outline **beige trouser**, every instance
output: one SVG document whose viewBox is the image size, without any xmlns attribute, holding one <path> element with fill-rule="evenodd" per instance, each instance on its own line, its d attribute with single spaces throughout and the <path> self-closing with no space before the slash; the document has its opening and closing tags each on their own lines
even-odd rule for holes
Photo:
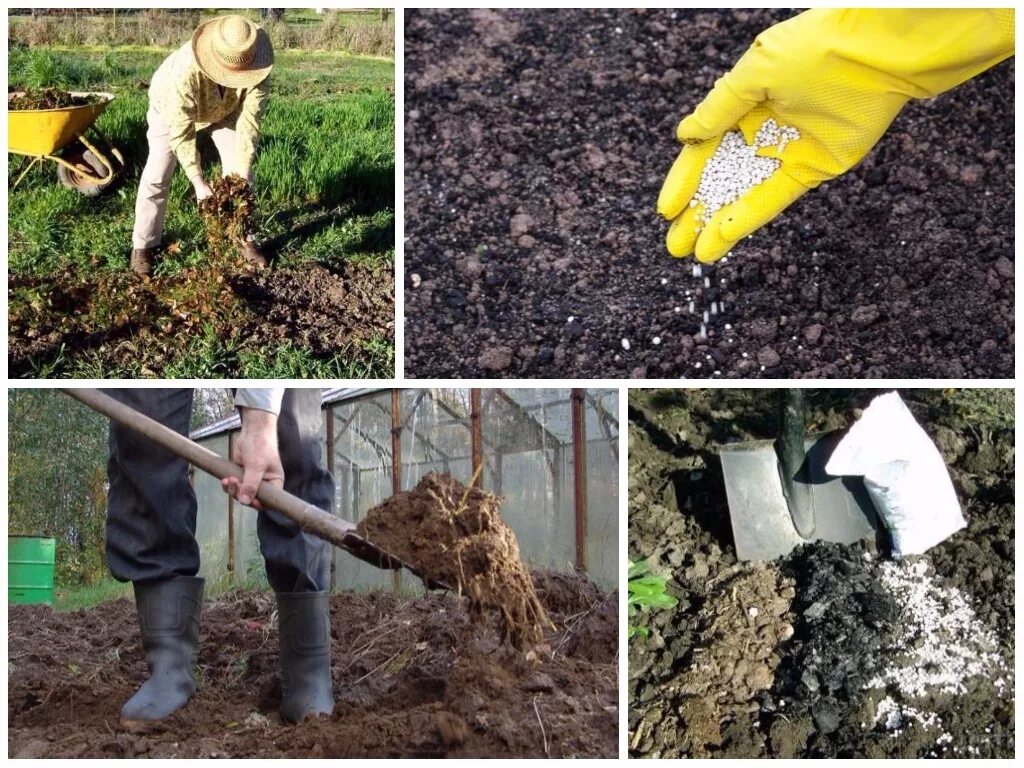
<svg viewBox="0 0 1024 768">
<path fill-rule="evenodd" d="M 171 182 L 177 163 L 169 142 L 169 127 L 155 110 L 151 109 L 147 112 L 149 154 L 140 181 L 136 205 L 135 223 L 133 233 L 133 248 L 153 248 L 161 243 Z M 211 127 L 211 136 L 220 157 L 224 175 L 231 173 L 235 165 L 237 144 L 235 129 L 230 124 Z"/>
</svg>

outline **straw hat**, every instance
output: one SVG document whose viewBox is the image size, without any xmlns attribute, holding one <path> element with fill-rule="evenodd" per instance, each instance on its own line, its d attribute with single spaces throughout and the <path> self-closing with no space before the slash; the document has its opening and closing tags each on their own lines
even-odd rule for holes
<svg viewBox="0 0 1024 768">
<path fill-rule="evenodd" d="M 234 88 L 248 88 L 256 86 L 267 77 L 273 65 L 274 55 L 272 44 L 266 32 L 257 25 L 238 15 L 228 15 L 205 22 L 198 27 L 192 37 L 192 47 L 195 59 L 202 72 L 212 80 L 222 86 Z"/>
</svg>

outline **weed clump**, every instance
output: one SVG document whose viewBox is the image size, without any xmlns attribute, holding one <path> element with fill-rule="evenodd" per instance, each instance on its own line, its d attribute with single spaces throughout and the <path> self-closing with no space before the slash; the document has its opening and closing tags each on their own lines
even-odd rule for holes
<svg viewBox="0 0 1024 768">
<path fill-rule="evenodd" d="M 211 185 L 213 194 L 200 202 L 199 212 L 205 226 L 209 246 L 214 256 L 219 259 L 232 259 L 241 256 L 241 247 L 248 237 L 255 233 L 254 215 L 256 208 L 255 196 L 248 182 L 235 173 L 216 180 Z"/>
<path fill-rule="evenodd" d="M 487 609 L 496 609 L 500 616 L 502 635 L 517 649 L 539 645 L 543 640 L 543 629 L 551 623 L 536 594 L 532 580 L 521 560 L 515 534 L 500 517 L 501 498 L 475 486 L 467 487 L 448 474 L 430 473 L 423 477 L 414 490 L 397 494 L 370 510 L 358 526 L 359 534 L 385 551 L 416 567 L 424 577 L 450 586 L 469 598 L 469 614 L 476 621 L 481 621 Z"/>
<path fill-rule="evenodd" d="M 74 95 L 70 92 L 55 88 L 33 89 L 19 89 L 9 94 L 8 107 L 9 111 L 44 110 L 93 105 L 102 103 L 106 98 L 99 94 Z"/>
</svg>

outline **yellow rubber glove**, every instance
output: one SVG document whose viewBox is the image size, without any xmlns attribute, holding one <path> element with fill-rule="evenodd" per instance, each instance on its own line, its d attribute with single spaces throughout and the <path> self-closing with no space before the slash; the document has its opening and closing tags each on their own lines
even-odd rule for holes
<svg viewBox="0 0 1024 768">
<path fill-rule="evenodd" d="M 659 196 L 658 212 L 672 221 L 667 238 L 668 251 L 677 258 L 694 253 L 698 261 L 711 263 L 725 255 L 739 240 L 764 225 L 810 189 L 849 170 L 870 151 L 909 99 L 932 97 L 959 84 L 1014 54 L 1014 9 L 814 9 L 763 31 L 730 72 L 723 76 L 697 108 L 678 125 L 677 137 L 685 146 L 670 171 Z M 690 207 L 706 161 L 714 154 L 724 134 L 738 128 L 749 145 L 767 117 L 798 130 L 801 138 L 785 143 L 781 153 L 774 147 L 759 149 L 756 154 L 781 160 L 781 167 L 766 180 L 713 214 L 703 226 L 697 216 L 702 206 Z"/>
</svg>

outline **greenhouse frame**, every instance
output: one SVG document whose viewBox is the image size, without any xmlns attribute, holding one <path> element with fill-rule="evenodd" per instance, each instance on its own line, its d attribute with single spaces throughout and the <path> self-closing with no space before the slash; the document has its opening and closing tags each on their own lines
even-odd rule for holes
<svg viewBox="0 0 1024 768">
<path fill-rule="evenodd" d="M 410 490 L 428 471 L 449 472 L 467 485 L 476 476 L 480 486 L 503 497 L 502 516 L 517 535 L 523 559 L 532 567 L 582 570 L 604 587 L 613 587 L 618 576 L 618 462 L 619 407 L 617 390 L 552 388 L 324 389 L 324 460 L 335 479 L 335 514 L 357 523 L 369 509 L 398 491 Z M 266 583 L 256 533 L 256 512 L 227 497 L 216 480 L 198 471 L 192 477 L 199 503 L 197 533 L 202 552 L 201 576 L 233 583 Z M 333 589 L 388 589 L 407 592 L 423 588 L 412 575 L 375 569 L 340 550 L 334 550 L 331 579 Z M 236 415 L 194 432 L 192 438 L 222 455 L 229 455 L 240 424 Z"/>
</svg>

